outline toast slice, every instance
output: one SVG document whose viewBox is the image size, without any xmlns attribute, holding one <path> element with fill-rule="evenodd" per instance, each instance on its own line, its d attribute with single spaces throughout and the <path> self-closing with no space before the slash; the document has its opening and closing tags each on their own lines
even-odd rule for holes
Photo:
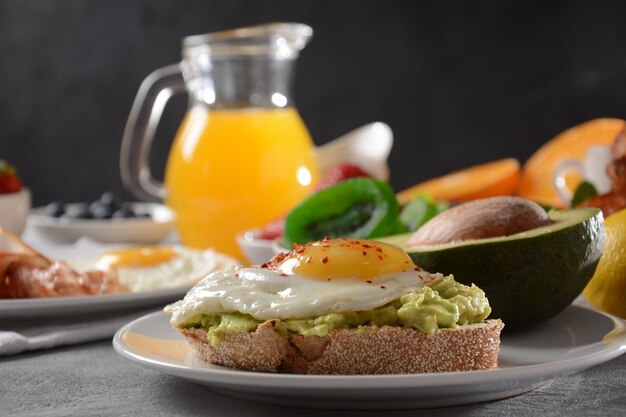
<svg viewBox="0 0 626 417">
<path fill-rule="evenodd" d="M 199 357 L 210 363 L 243 370 L 305 374 L 363 375 L 378 374 L 399 374 L 494 369 L 497 365 L 500 342 L 500 333 L 504 326 L 501 320 L 495 319 L 479 324 L 464 325 L 453 329 L 442 328 L 430 335 L 411 328 L 388 326 L 372 326 L 355 329 L 336 329 L 324 337 L 291 334 L 286 338 L 280 336 L 271 321 L 264 322 L 253 332 L 224 333 L 219 344 L 215 348 L 208 342 L 206 330 L 199 328 L 176 329 L 185 338 Z"/>
</svg>

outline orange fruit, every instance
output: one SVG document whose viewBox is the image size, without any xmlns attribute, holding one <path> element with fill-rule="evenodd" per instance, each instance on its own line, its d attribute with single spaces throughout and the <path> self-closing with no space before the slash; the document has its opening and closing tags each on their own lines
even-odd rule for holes
<svg viewBox="0 0 626 417">
<path fill-rule="evenodd" d="M 602 118 L 589 121 L 571 128 L 561 133 L 545 144 L 530 157 L 523 167 L 518 195 L 525 198 L 556 206 L 563 206 L 564 204 L 557 193 L 553 183 L 553 174 L 556 167 L 562 160 L 569 158 L 584 158 L 588 147 L 598 145 L 611 145 L 620 131 L 624 128 L 626 122 L 620 119 L 610 118 Z M 574 190 L 581 180 L 579 176 L 569 173 L 566 177 L 566 182 L 569 188 Z"/>
<path fill-rule="evenodd" d="M 403 205 L 419 194 L 426 194 L 437 200 L 452 201 L 477 199 L 503 195 L 512 195 L 518 186 L 520 175 L 520 164 L 516 159 L 508 158 L 475 166 L 432 179 L 413 186 L 397 194 L 398 201 Z"/>
</svg>

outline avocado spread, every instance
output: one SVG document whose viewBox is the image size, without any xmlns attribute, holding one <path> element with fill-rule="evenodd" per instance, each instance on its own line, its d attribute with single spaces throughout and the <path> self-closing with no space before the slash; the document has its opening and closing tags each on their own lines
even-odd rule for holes
<svg viewBox="0 0 626 417">
<path fill-rule="evenodd" d="M 273 320 L 277 330 L 285 337 L 290 331 L 306 336 L 324 336 L 337 328 L 356 328 L 362 333 L 368 331 L 364 326 L 399 326 L 416 329 L 426 333 L 433 333 L 440 328 L 452 328 L 461 325 L 483 322 L 490 313 L 491 309 L 483 291 L 474 285 L 468 286 L 456 282 L 453 276 L 449 275 L 419 290 L 404 294 L 400 298 L 373 310 L 352 312 L 331 313 L 314 317 L 282 320 Z M 199 314 L 179 326 L 184 328 L 201 327 L 207 330 L 208 340 L 214 346 L 219 345 L 220 337 L 224 332 L 253 332 L 262 321 L 258 320 L 247 314 L 236 312 L 225 313 Z"/>
</svg>

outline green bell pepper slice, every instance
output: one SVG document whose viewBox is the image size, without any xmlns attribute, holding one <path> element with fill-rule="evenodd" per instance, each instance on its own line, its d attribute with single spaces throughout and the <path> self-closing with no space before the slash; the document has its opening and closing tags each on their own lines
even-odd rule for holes
<svg viewBox="0 0 626 417">
<path fill-rule="evenodd" d="M 323 239 L 325 237 L 335 238 L 339 237 L 352 238 L 373 238 L 398 233 L 399 223 L 397 219 L 399 207 L 394 191 L 389 184 L 372 178 L 361 177 L 347 180 L 333 186 L 321 190 L 310 196 L 302 202 L 289 213 L 285 220 L 284 243 L 289 247 L 295 243 L 300 244 Z"/>
</svg>

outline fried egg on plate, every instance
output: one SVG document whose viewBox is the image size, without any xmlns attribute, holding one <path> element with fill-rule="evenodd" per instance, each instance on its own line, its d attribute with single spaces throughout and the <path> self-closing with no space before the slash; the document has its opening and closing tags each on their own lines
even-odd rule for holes
<svg viewBox="0 0 626 417">
<path fill-rule="evenodd" d="M 87 259 L 79 259 L 67 261 L 68 264 L 79 271 L 115 269 L 120 283 L 131 292 L 139 292 L 178 287 L 192 286 L 211 272 L 239 263 L 236 260 L 211 249 L 194 249 L 181 246 L 146 246 L 144 247 L 136 247 L 122 248 L 104 253 L 97 258 Z"/>
<path fill-rule="evenodd" d="M 177 326 L 200 313 L 221 313 L 237 311 L 248 314 L 259 320 L 304 318 L 331 313 L 371 310 L 399 298 L 402 294 L 416 290 L 439 278 L 442 274 L 430 274 L 417 267 L 406 253 L 397 247 L 384 243 L 352 239 L 327 239 L 298 247 L 286 255 L 279 255 L 268 263 L 257 267 L 244 267 L 236 266 L 213 272 L 192 288 L 184 299 L 166 307 L 165 311 L 172 314 L 171 324 Z"/>
</svg>

